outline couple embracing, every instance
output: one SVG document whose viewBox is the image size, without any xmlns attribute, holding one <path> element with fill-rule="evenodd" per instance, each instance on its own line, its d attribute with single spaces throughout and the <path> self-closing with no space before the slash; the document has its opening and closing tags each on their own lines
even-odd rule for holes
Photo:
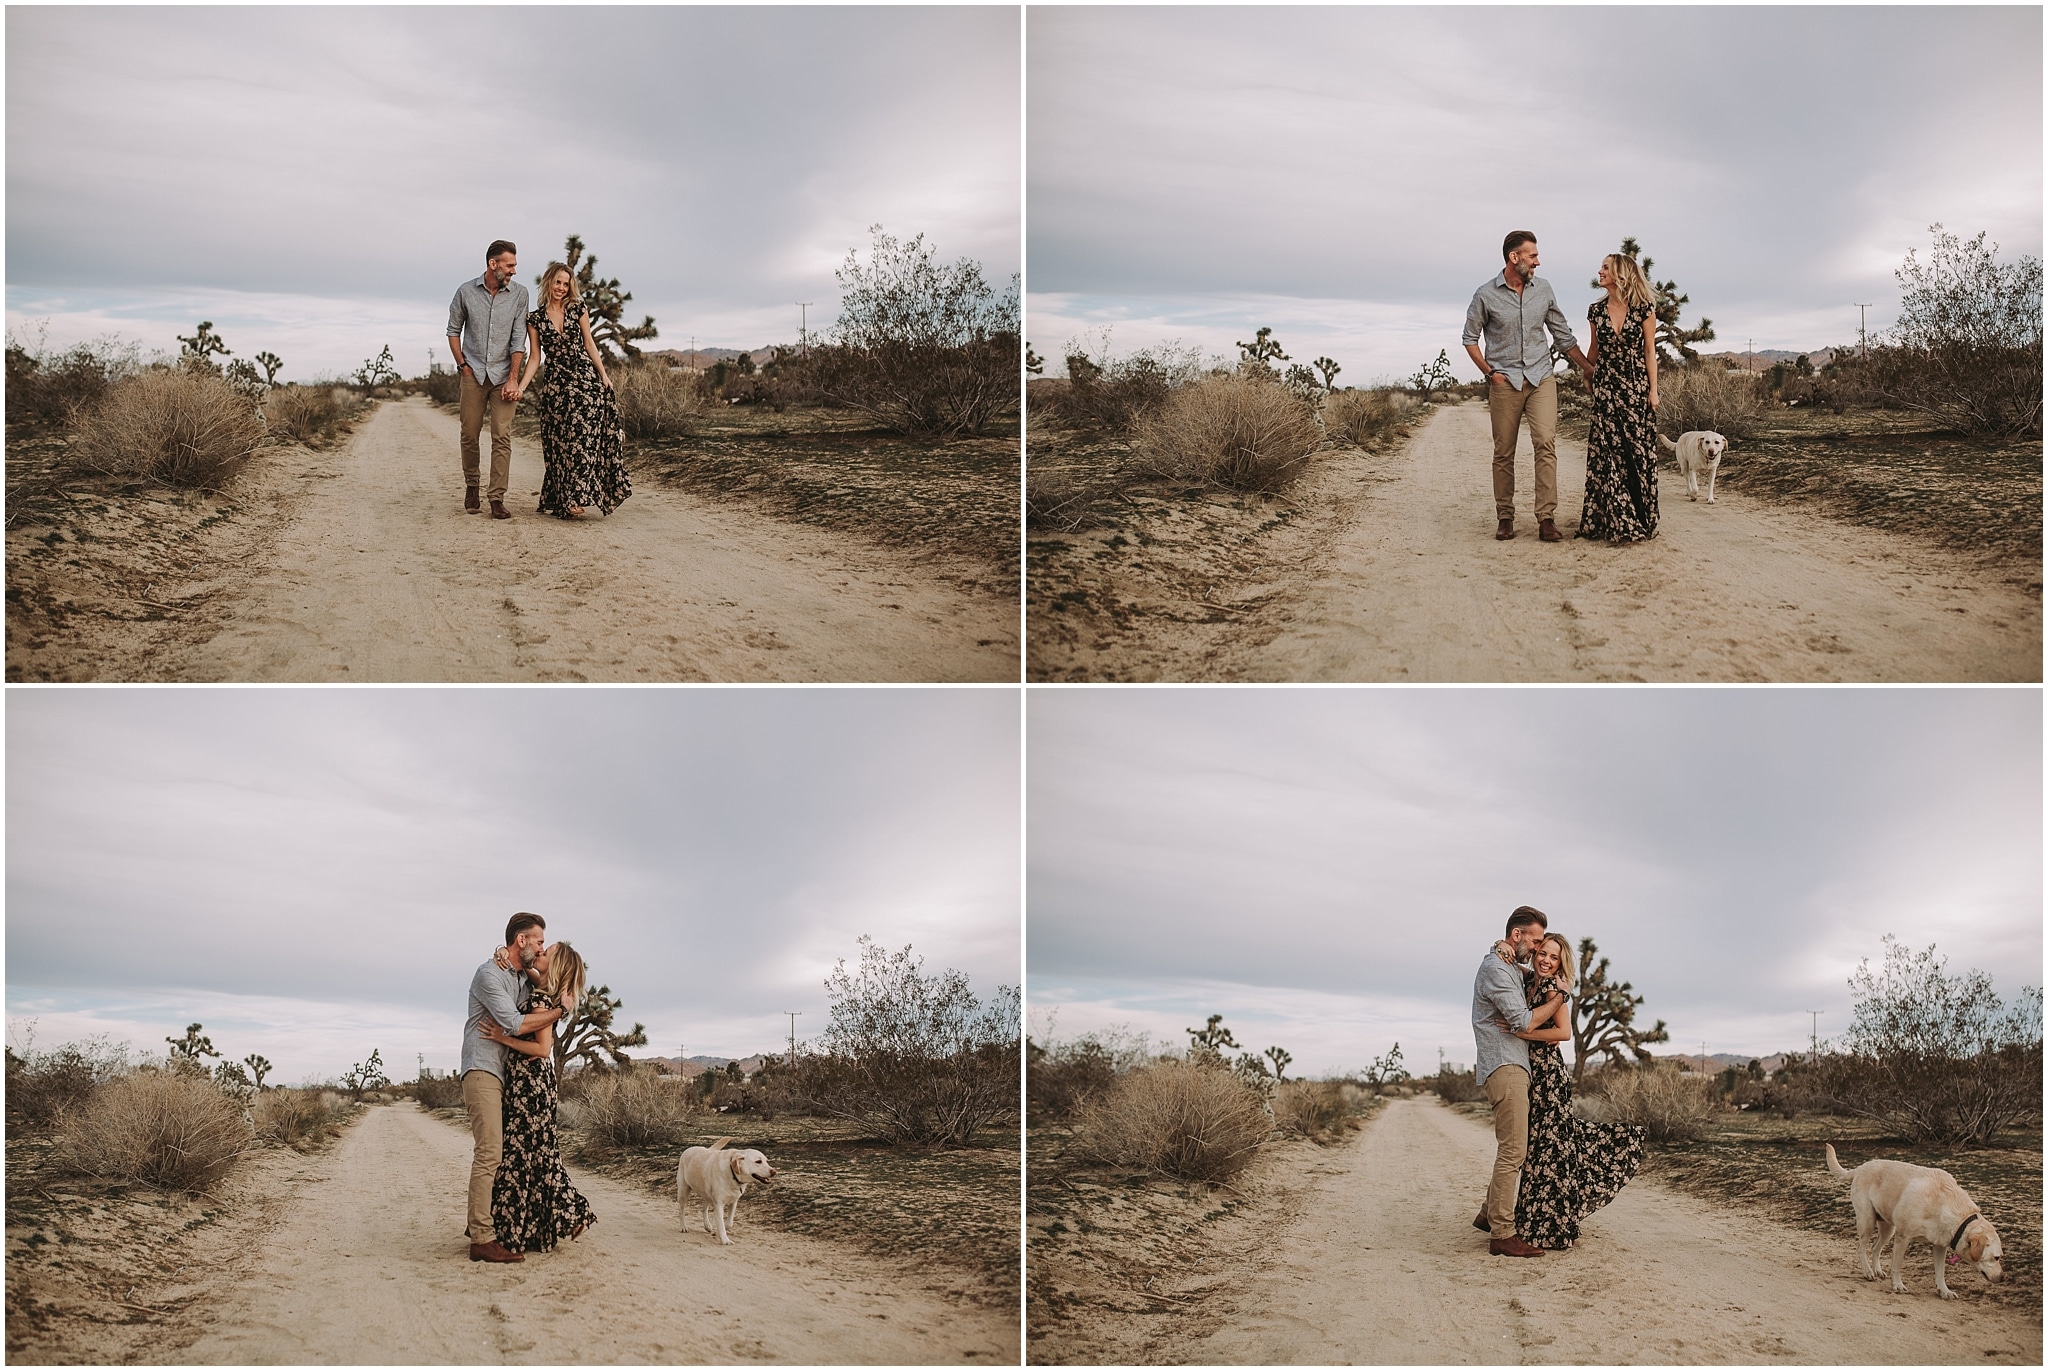
<svg viewBox="0 0 2048 1371">
<path fill-rule="evenodd" d="M 488 245 L 485 274 L 458 287 L 450 306 L 447 335 L 458 371 L 461 420 L 460 450 L 467 512 L 480 511 L 480 436 L 487 411 L 491 428 L 490 484 L 485 492 L 493 519 L 511 518 L 503 503 L 509 478 L 512 421 L 516 405 L 546 358 L 548 372 L 539 399 L 545 472 L 537 511 L 565 519 L 578 517 L 591 505 L 608 515 L 632 493 L 622 454 L 621 424 L 613 388 L 574 274 L 564 262 L 551 262 L 540 280 L 541 308 L 529 310 L 526 288 L 516 281 L 517 248 L 506 239 Z"/>
<path fill-rule="evenodd" d="M 1590 1123 L 1572 1113 L 1571 1074 L 1558 1044 L 1571 1037 L 1569 1000 L 1576 978 L 1569 940 L 1547 930 L 1547 915 L 1523 905 L 1508 918 L 1505 939 L 1494 944 L 1479 968 L 1474 987 L 1475 1076 L 1493 1110 L 1497 1151 L 1485 1203 L 1473 1225 L 1490 1234 L 1489 1253 L 1528 1258 L 1575 1246 L 1582 1217 L 1608 1203 L 1633 1176 L 1643 1160 L 1646 1132 L 1638 1126 Z"/>
<path fill-rule="evenodd" d="M 475 1147 L 466 1199 L 470 1261 L 520 1262 L 528 1250 L 551 1250 L 561 1238 L 575 1239 L 598 1220 L 571 1182 L 560 1158 L 557 1123 L 558 1089 L 552 1054 L 556 1022 L 572 1014 L 586 982 L 584 961 L 568 943 L 546 944 L 544 919 L 523 911 L 508 921 L 504 943 L 472 976 L 461 1056 L 462 1095 Z"/>
</svg>

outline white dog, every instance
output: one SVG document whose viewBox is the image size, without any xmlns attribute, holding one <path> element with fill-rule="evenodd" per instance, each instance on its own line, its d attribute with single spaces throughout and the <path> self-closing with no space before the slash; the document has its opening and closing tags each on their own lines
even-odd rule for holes
<svg viewBox="0 0 2048 1371">
<path fill-rule="evenodd" d="M 1658 443 L 1662 449 L 1675 455 L 1678 470 L 1685 476 L 1689 498 L 1696 501 L 1699 497 L 1699 477 L 1703 471 L 1707 478 L 1707 503 L 1714 503 L 1714 480 L 1728 441 L 1721 434 L 1709 431 L 1691 431 L 1681 435 L 1675 443 L 1658 435 Z"/>
<path fill-rule="evenodd" d="M 698 1201 L 706 1233 L 716 1233 L 722 1245 L 731 1245 L 728 1228 L 736 1226 L 738 1203 L 750 1182 L 766 1184 L 777 1174 L 762 1152 L 754 1149 L 726 1150 L 730 1137 L 722 1137 L 709 1146 L 691 1146 L 681 1154 L 678 1171 L 678 1201 L 680 1221 L 688 1228 L 688 1201 L 692 1196 Z M 715 1227 L 712 1217 L 715 1210 L 717 1217 Z"/>
<path fill-rule="evenodd" d="M 1996 1229 L 1977 1212 L 1977 1206 L 1946 1171 L 1889 1160 L 1870 1160 L 1851 1171 L 1843 1170 L 1830 1143 L 1825 1148 L 1827 1169 L 1837 1178 L 1849 1179 L 1858 1228 L 1858 1252 L 1867 1280 L 1884 1276 L 1882 1249 L 1887 1241 L 1896 1239 L 1892 1257 L 1892 1290 L 1905 1293 L 1901 1262 L 1911 1242 L 1917 1238 L 1937 1247 L 1934 1263 L 1935 1286 L 1942 1299 L 1957 1299 L 1945 1282 L 1945 1266 L 1950 1259 L 1970 1263 L 1990 1282 L 2002 1280 L 2002 1247 Z"/>
</svg>

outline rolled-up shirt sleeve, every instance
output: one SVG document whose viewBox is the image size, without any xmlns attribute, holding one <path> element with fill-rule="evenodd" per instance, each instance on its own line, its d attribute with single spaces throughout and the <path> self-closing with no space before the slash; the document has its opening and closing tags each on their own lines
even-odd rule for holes
<svg viewBox="0 0 2048 1371">
<path fill-rule="evenodd" d="M 465 313 L 462 291 L 459 287 L 451 302 L 446 336 L 458 339 L 464 331 Z"/>
<path fill-rule="evenodd" d="M 1498 971 L 1490 970 L 1486 978 L 1485 997 L 1515 1032 L 1526 1029 L 1531 1017 L 1531 1010 L 1526 1004 L 1519 974 L 1505 963 L 1497 963 Z"/>
<path fill-rule="evenodd" d="M 1545 315 L 1545 324 L 1556 346 L 1556 353 L 1566 356 L 1577 344 L 1574 333 L 1553 294 Z"/>
<path fill-rule="evenodd" d="M 1462 343 L 1469 346 L 1481 342 L 1485 320 L 1485 308 L 1482 296 L 1483 286 L 1480 293 L 1476 291 L 1468 308 L 1462 339 Z"/>
</svg>

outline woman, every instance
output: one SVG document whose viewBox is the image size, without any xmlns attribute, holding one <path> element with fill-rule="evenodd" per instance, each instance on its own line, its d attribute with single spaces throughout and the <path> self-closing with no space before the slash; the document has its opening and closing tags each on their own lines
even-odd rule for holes
<svg viewBox="0 0 2048 1371">
<path fill-rule="evenodd" d="M 1610 1202 L 1642 1165 L 1647 1130 L 1630 1125 L 1592 1123 L 1573 1114 L 1571 1077 L 1558 1044 L 1570 1037 L 1568 998 L 1575 976 L 1572 953 L 1563 934 L 1548 933 L 1532 955 L 1533 974 L 1527 991 L 1533 1013 L 1528 1027 L 1515 1035 L 1529 1041 L 1530 1077 L 1528 1147 L 1516 1209 L 1517 1232 L 1531 1245 L 1555 1250 L 1574 1246 L 1582 1217 Z"/>
<path fill-rule="evenodd" d="M 573 1240 L 597 1220 L 588 1203 L 572 1185 L 560 1158 L 556 1115 L 558 1096 L 552 1053 L 553 1025 L 545 1026 L 531 1039 L 510 1036 L 487 1014 L 479 1031 L 487 1038 L 510 1050 L 503 1090 L 504 1151 L 492 1188 L 492 1222 L 499 1242 L 510 1251 L 551 1250 L 563 1235 Z M 556 943 L 542 951 L 529 972 L 538 987 L 530 1008 L 537 1010 L 561 1006 L 569 1017 L 585 985 L 585 965 L 568 943 Z"/>
<path fill-rule="evenodd" d="M 1603 260 L 1597 279 L 1608 295 L 1588 309 L 1591 334 L 1586 356 L 1592 371 L 1592 400 L 1583 509 L 1577 537 L 1608 538 L 1615 547 L 1654 537 L 1658 520 L 1654 411 L 1659 400 L 1653 293 L 1638 263 L 1623 254 L 1612 254 Z"/>
<path fill-rule="evenodd" d="M 543 275 L 540 290 L 542 305 L 527 316 L 527 364 L 517 386 L 522 394 L 540 367 L 544 349 L 549 373 L 539 399 L 545 472 L 538 511 L 566 519 L 577 517 L 590 504 L 609 514 L 632 493 L 622 456 L 621 427 L 615 394 L 572 273 L 564 263 L 553 262 Z"/>
</svg>

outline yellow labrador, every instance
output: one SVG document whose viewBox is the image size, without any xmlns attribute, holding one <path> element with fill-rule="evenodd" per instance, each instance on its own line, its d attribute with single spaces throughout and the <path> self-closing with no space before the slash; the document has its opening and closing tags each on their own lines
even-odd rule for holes
<svg viewBox="0 0 2048 1371">
<path fill-rule="evenodd" d="M 1882 1247 L 1893 1240 L 1892 1291 L 1905 1293 L 1901 1262 L 1911 1242 L 1918 1238 L 1937 1248 L 1934 1264 L 1935 1287 L 1943 1300 L 1959 1298 L 1945 1283 L 1945 1266 L 1952 1259 L 1970 1263 L 1991 1283 L 2002 1280 L 2002 1247 L 1995 1227 L 1978 1213 L 1976 1205 L 1947 1171 L 1890 1160 L 1870 1160 L 1849 1172 L 1840 1166 L 1831 1143 L 1825 1146 L 1827 1168 L 1834 1177 L 1850 1180 L 1858 1230 L 1858 1254 L 1868 1280 L 1884 1276 Z"/>
<path fill-rule="evenodd" d="M 694 1197 L 699 1204 L 706 1233 L 716 1233 L 721 1244 L 730 1246 L 729 1227 L 736 1227 L 737 1206 L 749 1183 L 767 1184 L 777 1174 L 762 1152 L 756 1149 L 726 1150 L 731 1137 L 722 1137 L 709 1146 L 695 1146 L 685 1149 L 679 1161 L 677 1187 L 679 1215 L 684 1226 L 688 1226 L 688 1201 Z M 711 1215 L 717 1214 L 715 1227 Z"/>
<path fill-rule="evenodd" d="M 1679 472 L 1685 476 L 1689 498 L 1696 501 L 1699 497 L 1699 477 L 1704 472 L 1707 479 L 1707 503 L 1714 503 L 1714 484 L 1720 461 L 1727 447 L 1727 438 L 1713 431 L 1690 431 L 1681 435 L 1675 443 L 1658 435 L 1658 443 L 1662 449 L 1674 455 Z"/>
</svg>

